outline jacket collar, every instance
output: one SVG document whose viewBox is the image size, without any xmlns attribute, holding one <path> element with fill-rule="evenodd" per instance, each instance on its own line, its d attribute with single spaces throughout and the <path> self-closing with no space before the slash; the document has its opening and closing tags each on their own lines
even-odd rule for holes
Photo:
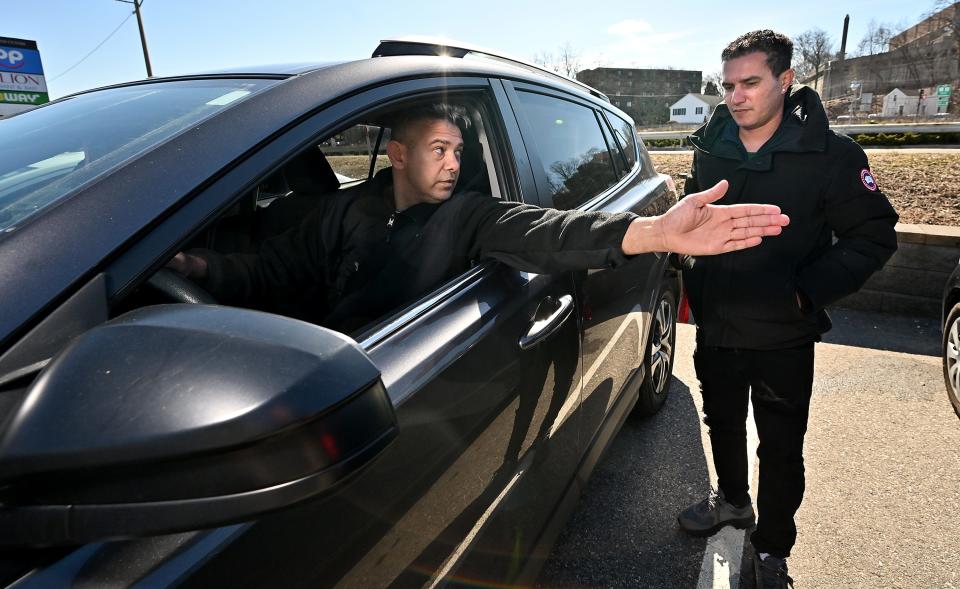
<svg viewBox="0 0 960 589">
<path fill-rule="evenodd" d="M 789 152 L 799 153 L 810 152 L 821 152 L 825 150 L 828 130 L 827 117 L 818 94 L 809 87 L 796 85 L 791 87 L 784 104 L 784 117 L 776 132 L 753 157 L 748 159 L 745 149 L 739 139 L 738 128 L 725 103 L 719 104 L 708 122 L 693 133 L 689 139 L 694 148 L 707 155 L 741 161 L 741 168 L 759 171 L 772 169 L 772 157 L 774 153 Z"/>
<path fill-rule="evenodd" d="M 370 181 L 372 189 L 370 193 L 377 196 L 384 205 L 384 211 L 392 211 L 394 216 L 400 216 L 413 221 L 420 225 L 425 224 L 442 203 L 417 203 L 401 211 L 396 210 L 393 181 L 392 168 L 388 167 L 378 171 Z"/>
</svg>

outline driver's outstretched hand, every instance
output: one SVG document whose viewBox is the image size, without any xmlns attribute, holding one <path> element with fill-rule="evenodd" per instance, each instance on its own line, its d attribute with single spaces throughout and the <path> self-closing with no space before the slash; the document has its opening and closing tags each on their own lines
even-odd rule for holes
<svg viewBox="0 0 960 589">
<path fill-rule="evenodd" d="M 658 219 L 665 250 L 682 254 L 697 255 L 719 254 L 753 247 L 760 244 L 763 237 L 780 235 L 783 226 L 789 225 L 789 219 L 776 205 L 748 204 L 722 205 L 710 205 L 726 193 L 729 184 L 726 180 L 722 180 L 708 190 L 688 195 L 672 207 Z"/>
</svg>

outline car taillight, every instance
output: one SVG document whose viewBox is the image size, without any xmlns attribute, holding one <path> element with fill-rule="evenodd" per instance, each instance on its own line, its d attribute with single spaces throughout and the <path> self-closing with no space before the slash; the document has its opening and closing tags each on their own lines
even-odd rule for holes
<svg viewBox="0 0 960 589">
<path fill-rule="evenodd" d="M 680 302 L 678 306 L 678 315 L 677 319 L 679 323 L 690 323 L 690 312 L 689 299 L 685 288 L 683 287 Z"/>
</svg>

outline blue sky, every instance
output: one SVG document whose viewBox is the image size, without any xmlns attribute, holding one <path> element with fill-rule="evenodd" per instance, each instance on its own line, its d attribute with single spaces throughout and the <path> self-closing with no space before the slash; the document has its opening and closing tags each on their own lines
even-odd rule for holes
<svg viewBox="0 0 960 589">
<path fill-rule="evenodd" d="M 825 29 L 839 46 L 844 14 L 851 16 L 848 50 L 855 48 L 871 20 L 910 26 L 931 9 L 934 1 L 860 0 L 845 2 L 814 0 L 797 3 L 745 0 L 738 2 L 646 2 L 612 0 L 602 3 L 578 1 L 509 2 L 498 0 L 438 3 L 370 0 L 338 1 L 279 0 L 256 2 L 241 0 L 145 0 L 142 9 L 154 75 L 172 75 L 242 65 L 343 60 L 368 57 L 381 38 L 409 35 L 436 35 L 466 41 L 528 59 L 544 52 L 556 53 L 567 42 L 579 53 L 585 66 L 666 67 L 702 70 L 706 74 L 719 70 L 719 54 L 725 44 L 743 32 L 766 27 L 794 36 L 815 26 Z M 133 6 L 113 0 L 3 0 L 0 36 L 30 39 L 38 42 L 51 98 L 102 85 L 142 78 L 146 76 L 135 16 L 125 21 Z M 115 30 L 115 34 L 81 63 L 76 64 Z"/>
</svg>

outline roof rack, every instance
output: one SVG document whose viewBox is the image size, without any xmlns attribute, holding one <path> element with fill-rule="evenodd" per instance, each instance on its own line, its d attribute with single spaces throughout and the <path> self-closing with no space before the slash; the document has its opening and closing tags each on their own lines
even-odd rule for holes
<svg viewBox="0 0 960 589">
<path fill-rule="evenodd" d="M 507 63 L 541 74 L 547 75 L 557 80 L 577 88 L 609 103 L 610 99 L 603 93 L 579 81 L 549 70 L 541 66 L 478 46 L 447 39 L 414 36 L 382 40 L 371 57 L 411 55 L 430 55 L 462 58 L 468 55 L 480 56 Z"/>
</svg>

